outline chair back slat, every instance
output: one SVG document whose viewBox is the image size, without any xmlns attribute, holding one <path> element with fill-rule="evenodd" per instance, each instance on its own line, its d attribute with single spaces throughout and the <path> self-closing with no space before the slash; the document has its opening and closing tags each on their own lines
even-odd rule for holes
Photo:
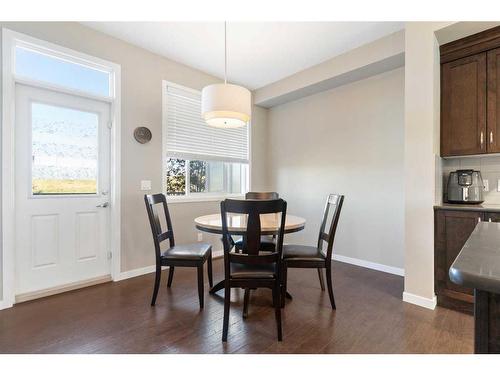
<svg viewBox="0 0 500 375">
<path fill-rule="evenodd" d="M 279 199 L 279 194 L 276 192 L 247 192 L 245 195 L 245 199 L 249 200 L 253 199 L 254 200 L 275 200 Z M 276 237 L 274 234 L 272 237 L 274 240 Z"/>
<path fill-rule="evenodd" d="M 328 236 L 330 235 L 324 232 L 321 232 L 320 235 L 320 239 L 324 241 L 328 242 L 330 236 Z"/>
<path fill-rule="evenodd" d="M 331 259 L 333 249 L 333 245 L 336 231 L 344 199 L 344 195 L 334 194 L 330 194 L 327 198 L 324 211 L 323 217 L 320 228 L 318 239 L 318 247 L 323 253 L 323 240 L 327 243 L 326 255 L 327 259 Z M 327 229 L 329 215 L 331 211 L 332 215 L 331 221 Z"/>
<path fill-rule="evenodd" d="M 261 244 L 261 226 L 260 215 L 254 212 L 248 213 L 247 228 L 246 234 L 243 238 L 243 249 L 246 254 L 253 255 L 258 255 Z"/>
<path fill-rule="evenodd" d="M 264 200 L 274 200 L 279 199 L 279 194 L 276 192 L 247 192 L 245 195 L 245 199 Z"/>
<path fill-rule="evenodd" d="M 270 253 L 268 252 L 257 256 L 253 255 L 236 253 L 229 253 L 229 258 L 230 262 L 235 263 L 245 264 L 258 265 L 267 264 L 276 262 L 278 257 L 278 253 Z"/>
<path fill-rule="evenodd" d="M 156 194 L 152 195 L 145 195 L 146 198 L 147 196 L 148 202 L 152 205 L 154 205 L 165 202 L 166 200 L 164 194 Z"/>
<path fill-rule="evenodd" d="M 155 249 L 156 257 L 158 261 L 161 254 L 161 248 L 160 244 L 167 239 L 169 240 L 169 247 L 174 247 L 175 243 L 171 220 L 165 195 L 163 194 L 156 194 L 152 195 L 144 195 L 144 199 L 152 233 Z M 163 232 L 160 221 L 158 208 L 163 208 L 167 228 Z"/>
<path fill-rule="evenodd" d="M 165 240 L 168 239 L 170 239 L 173 235 L 172 231 L 171 230 L 161 233 L 157 236 L 158 240 L 160 243 Z"/>
<path fill-rule="evenodd" d="M 279 213 L 279 209 L 277 212 L 278 205 L 281 209 L 281 203 L 276 203 L 277 201 L 281 201 L 286 202 L 281 199 L 275 200 L 257 200 L 251 199 L 247 200 L 225 199 L 225 208 L 227 213 L 250 214 L 260 214 Z"/>
<path fill-rule="evenodd" d="M 278 262 L 281 258 L 286 214 L 286 203 L 283 199 L 271 200 L 237 200 L 227 199 L 221 202 L 221 212 L 224 252 L 225 268 L 228 276 L 230 262 L 249 264 L 258 264 Z M 281 214 L 281 219 L 276 233 L 278 236 L 275 251 L 271 253 L 267 252 L 260 254 L 261 242 L 261 223 L 260 214 Z M 230 234 L 228 228 L 228 214 L 242 214 L 247 215 L 247 225 L 245 233 L 243 236 L 243 246 L 242 250 L 243 254 L 231 253 L 233 246 L 230 240 Z"/>
</svg>

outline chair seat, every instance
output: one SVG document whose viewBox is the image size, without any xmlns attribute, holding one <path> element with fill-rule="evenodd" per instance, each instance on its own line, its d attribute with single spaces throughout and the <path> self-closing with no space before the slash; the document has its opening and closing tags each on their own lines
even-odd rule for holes
<svg viewBox="0 0 500 375">
<path fill-rule="evenodd" d="M 311 246 L 300 245 L 292 244 L 287 245 L 283 245 L 283 259 L 287 261 L 325 261 L 325 256 L 317 247 Z"/>
<path fill-rule="evenodd" d="M 264 251 L 275 251 L 276 247 L 276 243 L 274 238 L 271 236 L 263 235 L 265 236 L 261 236 L 261 250 Z M 234 245 L 236 249 L 241 250 L 243 246 L 243 240 L 242 238 L 236 241 L 235 241 Z"/>
<path fill-rule="evenodd" d="M 258 265 L 252 265 L 236 263 L 230 263 L 231 270 L 230 272 L 231 278 L 238 279 L 257 279 L 261 278 L 270 279 L 274 278 L 275 274 L 275 265 L 274 263 Z"/>
<path fill-rule="evenodd" d="M 163 253 L 161 257 L 168 260 L 170 259 L 175 260 L 203 260 L 207 259 L 212 247 L 209 243 L 194 243 L 188 244 L 176 245 L 168 249 Z"/>
</svg>

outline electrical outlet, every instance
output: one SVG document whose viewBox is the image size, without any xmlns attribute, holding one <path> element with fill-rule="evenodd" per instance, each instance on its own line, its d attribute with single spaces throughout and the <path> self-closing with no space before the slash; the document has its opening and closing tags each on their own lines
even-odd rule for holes
<svg viewBox="0 0 500 375">
<path fill-rule="evenodd" d="M 140 185 L 141 190 L 143 191 L 147 191 L 151 190 L 151 181 L 149 180 L 141 180 Z"/>
<path fill-rule="evenodd" d="M 204 241 L 203 240 L 203 235 L 200 231 L 197 235 L 197 238 L 198 242 Z"/>
<path fill-rule="evenodd" d="M 487 192 L 489 191 L 489 182 L 486 178 L 485 180 L 483 180 L 484 187 L 484 191 Z"/>
</svg>

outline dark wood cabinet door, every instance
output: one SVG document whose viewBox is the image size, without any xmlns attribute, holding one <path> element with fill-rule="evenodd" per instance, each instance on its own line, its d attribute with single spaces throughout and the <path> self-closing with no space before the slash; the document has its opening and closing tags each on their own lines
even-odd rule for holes
<svg viewBox="0 0 500 375">
<path fill-rule="evenodd" d="M 480 212 L 443 210 L 437 210 L 435 216 L 435 291 L 438 298 L 438 304 L 467 312 L 472 312 L 473 294 L 473 290 L 454 284 L 449 278 L 448 272 L 451 265 L 474 229 L 479 220 L 484 220 L 484 215 Z"/>
<path fill-rule="evenodd" d="M 500 48 L 498 48 L 487 52 L 488 67 L 487 78 L 488 82 L 487 89 L 488 89 L 487 96 L 487 121 L 488 139 L 487 150 L 491 153 L 496 153 L 500 152 L 500 141 L 498 138 L 500 135 L 500 103 L 497 103 L 500 99 Z"/>
<path fill-rule="evenodd" d="M 441 155 L 442 156 L 469 155 L 487 153 L 486 105 L 486 73 L 487 63 L 486 52 L 470 56 L 441 65 Z"/>
</svg>

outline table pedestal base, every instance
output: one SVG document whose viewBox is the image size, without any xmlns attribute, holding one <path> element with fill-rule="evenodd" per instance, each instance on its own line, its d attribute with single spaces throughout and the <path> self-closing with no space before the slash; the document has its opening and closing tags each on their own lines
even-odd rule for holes
<svg viewBox="0 0 500 375">
<path fill-rule="evenodd" d="M 222 280 L 214 285 L 209 291 L 210 294 L 214 294 L 219 291 L 224 289 L 224 280 Z M 286 298 L 292 300 L 293 298 L 291 294 L 287 291 L 286 294 Z"/>
</svg>

